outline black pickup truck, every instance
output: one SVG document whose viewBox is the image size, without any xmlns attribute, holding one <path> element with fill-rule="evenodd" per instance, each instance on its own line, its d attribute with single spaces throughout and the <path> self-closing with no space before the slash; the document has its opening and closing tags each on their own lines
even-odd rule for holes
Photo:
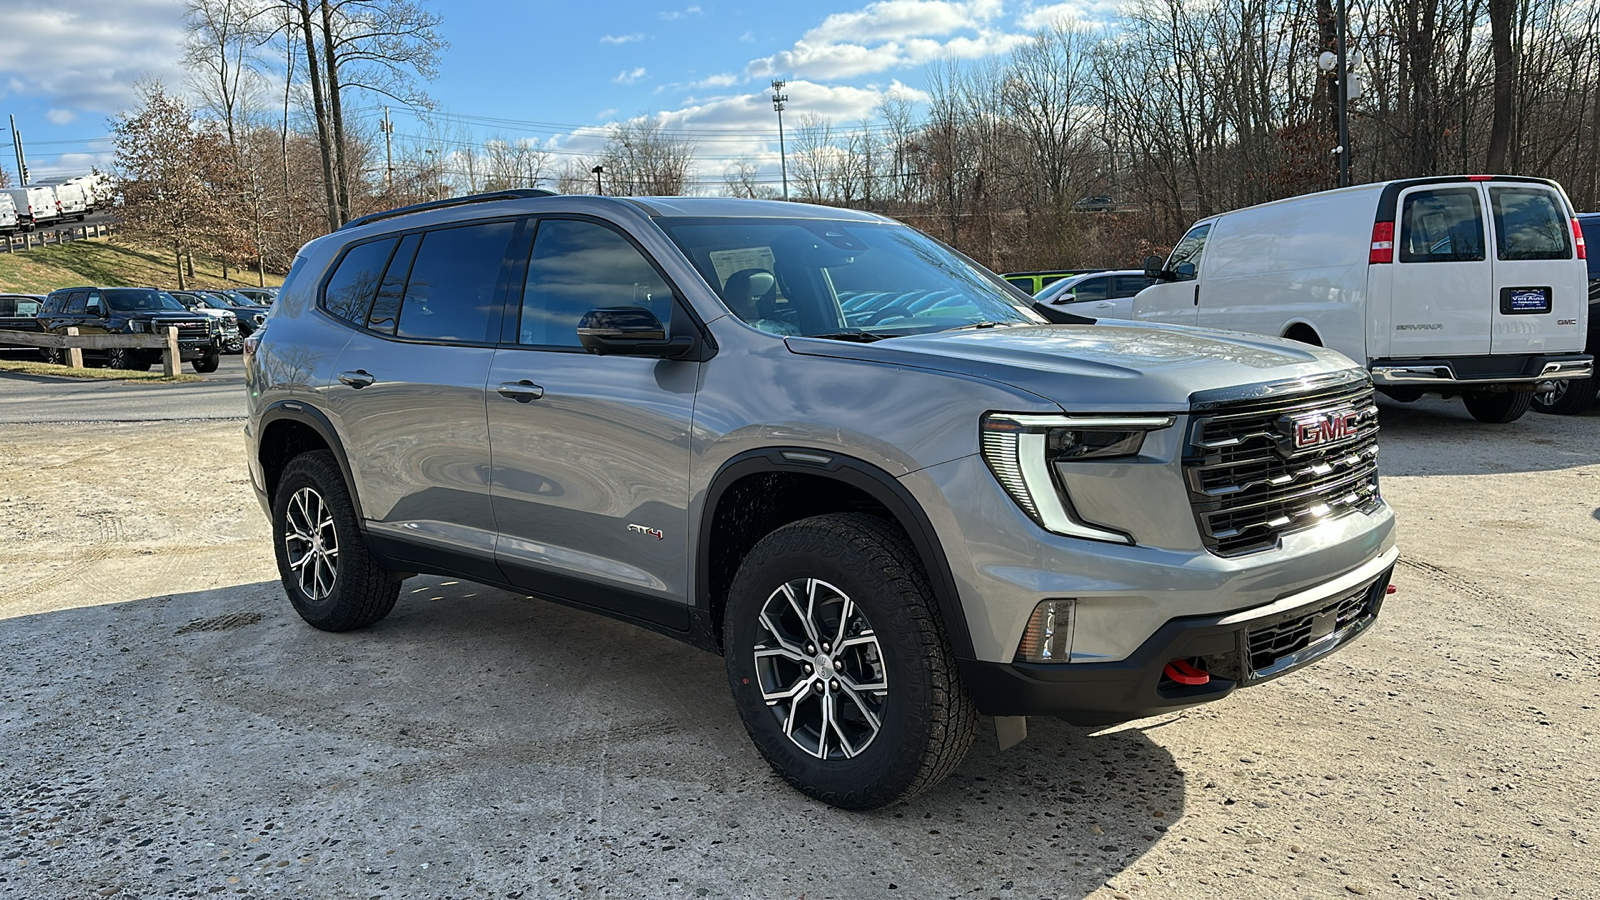
<svg viewBox="0 0 1600 900">
<path fill-rule="evenodd" d="M 16 331 L 42 333 L 43 328 L 37 316 L 42 307 L 45 298 L 39 295 L 21 294 L 0 294 L 0 331 Z M 35 356 L 44 357 L 44 349 L 6 342 L 0 335 L 0 350 L 12 355 Z"/>
<path fill-rule="evenodd" d="M 68 327 L 77 327 L 80 334 L 158 334 L 169 326 L 177 328 L 180 357 L 202 374 L 216 371 L 221 356 L 220 333 L 210 318 L 194 314 L 166 292 L 152 288 L 78 287 L 58 290 L 49 294 L 39 315 L 42 328 L 49 333 L 65 334 Z M 161 359 L 162 351 L 157 349 L 112 348 L 108 350 L 84 350 L 86 362 L 91 358 L 113 368 L 147 370 Z"/>
</svg>

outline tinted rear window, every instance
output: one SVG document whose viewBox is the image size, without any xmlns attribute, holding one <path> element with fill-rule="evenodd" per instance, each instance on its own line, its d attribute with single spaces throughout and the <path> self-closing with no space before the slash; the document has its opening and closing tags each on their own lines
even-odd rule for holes
<svg viewBox="0 0 1600 900">
<path fill-rule="evenodd" d="M 511 220 L 425 232 L 410 273 L 399 313 L 398 336 L 416 339 L 477 342 L 486 341 L 499 299 L 499 287 L 508 244 L 516 225 Z"/>
<path fill-rule="evenodd" d="M 1413 191 L 1405 197 L 1398 246 L 1400 262 L 1429 262 L 1482 261 L 1485 257 L 1483 226 L 1478 190 L 1473 187 Z"/>
<path fill-rule="evenodd" d="M 1538 260 L 1569 259 L 1572 255 L 1570 223 L 1556 197 L 1550 190 L 1531 187 L 1491 187 L 1490 193 L 1496 238 L 1497 258 L 1501 260 Z"/>
<path fill-rule="evenodd" d="M 357 245 L 349 249 L 336 268 L 324 291 L 323 306 L 331 314 L 357 324 L 362 321 L 377 289 L 383 270 L 396 243 L 395 237 Z"/>
</svg>

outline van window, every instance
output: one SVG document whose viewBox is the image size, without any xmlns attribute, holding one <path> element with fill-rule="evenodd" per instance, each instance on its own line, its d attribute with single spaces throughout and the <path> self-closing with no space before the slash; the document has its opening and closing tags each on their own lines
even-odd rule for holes
<svg viewBox="0 0 1600 900">
<path fill-rule="evenodd" d="M 1555 195 L 1549 190 L 1530 187 L 1491 187 L 1490 194 L 1496 239 L 1497 258 L 1501 260 L 1536 260 L 1569 259 L 1572 255 L 1569 221 L 1557 205 Z"/>
<path fill-rule="evenodd" d="M 1200 260 L 1207 238 L 1212 226 L 1210 222 L 1192 229 L 1175 247 L 1170 255 L 1165 268 L 1173 277 L 1175 281 L 1193 280 L 1197 275 Z M 1185 262 L 1193 264 L 1196 271 L 1183 277 L 1178 277 L 1176 271 L 1178 266 Z"/>
<path fill-rule="evenodd" d="M 1399 248 L 1400 262 L 1422 262 L 1481 261 L 1485 259 L 1484 235 L 1479 194 L 1476 187 L 1417 190 L 1406 196 L 1403 207 Z"/>
<path fill-rule="evenodd" d="M 662 323 L 670 323 L 673 292 L 646 257 L 623 236 L 596 223 L 572 220 L 545 220 L 538 225 L 523 295 L 518 342 L 532 345 L 580 347 L 576 329 L 582 316 L 594 308 L 637 306 L 651 310 Z"/>
<path fill-rule="evenodd" d="M 365 318 L 367 309 L 376 293 L 380 276 L 397 240 L 393 237 L 356 245 L 349 249 L 338 264 L 324 291 L 323 308 L 332 315 L 353 323 L 361 323 Z"/>
<path fill-rule="evenodd" d="M 425 232 L 409 276 L 400 310 L 397 334 L 401 337 L 428 340 L 486 342 L 496 306 L 506 250 L 516 224 L 512 221 L 499 221 Z"/>
</svg>

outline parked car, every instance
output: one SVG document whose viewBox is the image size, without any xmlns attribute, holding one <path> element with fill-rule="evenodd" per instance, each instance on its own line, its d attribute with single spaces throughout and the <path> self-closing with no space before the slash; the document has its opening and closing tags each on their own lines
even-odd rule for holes
<svg viewBox="0 0 1600 900">
<path fill-rule="evenodd" d="M 1587 327 L 1587 279 L 1571 205 L 1559 184 L 1549 180 L 1506 176 L 1447 176 L 1390 181 L 1306 195 L 1213 216 L 1196 223 L 1165 260 L 1149 257 L 1146 272 L 1158 281 L 1135 297 L 1134 314 L 1140 320 L 1204 326 L 1285 337 L 1337 350 L 1367 366 L 1379 391 L 1406 402 L 1427 393 L 1462 397 L 1473 418 L 1494 424 L 1513 421 L 1528 411 L 1536 391 L 1549 390 L 1557 379 L 1590 377 L 1594 358 L 1584 350 Z"/>
<path fill-rule="evenodd" d="M 0 294 L 0 331 L 15 331 L 35 333 L 44 333 L 37 316 L 44 298 L 38 295 L 26 294 Z M 43 349 L 27 345 L 8 343 L 0 338 L 0 349 L 24 351 L 23 355 L 44 357 Z"/>
<path fill-rule="evenodd" d="M 1085 273 L 1104 271 L 1104 269 L 1090 268 L 1078 268 L 1080 269 L 1062 270 L 1025 271 L 1005 273 L 1002 277 L 1031 296 L 1035 296 L 1046 287 L 1066 278 Z"/>
<path fill-rule="evenodd" d="M 247 459 L 289 601 L 308 624 L 331 632 L 362 628 L 388 615 L 409 572 L 447 573 L 607 614 L 723 654 L 736 708 L 761 755 L 794 787 L 841 808 L 882 807 L 940 782 L 965 756 L 980 713 L 994 716 L 1003 747 L 1022 739 L 1028 714 L 1103 725 L 1193 706 L 1284 674 L 1345 645 L 1375 622 L 1396 558 L 1393 515 L 1377 491 L 1376 411 L 1367 374 L 1338 353 L 1290 341 L 1181 329 L 1044 323 L 1000 278 L 918 231 L 871 213 L 761 200 L 556 196 L 533 191 L 463 197 L 363 217 L 301 248 L 272 316 L 246 346 Z M 850 324 L 844 294 L 937 298 L 876 322 Z M 651 666 L 626 654 L 611 665 Z"/>
<path fill-rule="evenodd" d="M 220 334 L 221 351 L 228 354 L 242 353 L 244 333 L 241 326 L 241 321 L 233 307 L 224 305 L 203 294 L 189 291 L 169 291 L 170 294 L 192 312 L 212 318 Z"/>
<path fill-rule="evenodd" d="M 1093 196 L 1077 199 L 1073 205 L 1077 211 L 1093 212 L 1114 211 L 1119 203 L 1113 198 L 1106 196 Z"/>
<path fill-rule="evenodd" d="M 48 295 L 39 316 L 44 331 L 63 335 L 68 327 L 77 327 L 80 334 L 124 334 L 157 333 L 168 327 L 177 327 L 180 356 L 183 361 L 190 362 L 196 372 L 207 373 L 216 371 L 221 355 L 220 334 L 211 317 L 193 313 L 169 293 L 150 288 L 101 287 L 77 287 L 58 290 Z M 146 370 L 162 358 L 160 349 L 112 348 L 105 350 L 83 350 L 85 360 L 95 359 L 112 368 Z M 61 361 L 62 351 L 56 350 L 48 354 L 53 361 Z"/>
<path fill-rule="evenodd" d="M 18 220 L 18 228 L 25 231 L 32 230 L 42 224 L 47 224 L 57 221 L 60 215 L 54 191 L 50 187 L 36 185 L 16 188 L 0 188 L 0 192 L 8 193 L 13 202 Z"/>
<path fill-rule="evenodd" d="M 236 288 L 236 293 L 242 295 L 254 304 L 265 307 L 270 306 L 277 296 L 278 288 L 274 287 L 255 287 L 251 288 Z"/>
<path fill-rule="evenodd" d="M 1588 313 L 1585 352 L 1593 355 L 1600 351 L 1600 213 L 1587 213 L 1576 216 L 1579 228 L 1576 234 L 1579 256 L 1585 258 L 1588 282 L 1587 301 Z M 1589 409 L 1600 390 L 1600 379 L 1593 376 L 1587 379 L 1564 379 L 1555 381 L 1549 390 L 1534 394 L 1531 408 L 1540 412 L 1555 414 L 1576 414 Z"/>
<path fill-rule="evenodd" d="M 201 290 L 192 292 L 212 309 L 225 311 L 234 316 L 243 336 L 247 337 L 261 326 L 269 309 L 251 302 L 246 298 L 236 292 L 207 290 Z"/>
<path fill-rule="evenodd" d="M 1052 321 L 1069 322 L 1077 320 L 1062 317 L 1062 313 L 1093 318 L 1132 319 L 1133 296 L 1155 281 L 1141 270 L 1115 270 L 1076 276 L 1058 281 L 1034 297 L 1034 309 Z"/>
<path fill-rule="evenodd" d="M 19 222 L 14 201 L 9 192 L 0 191 L 0 235 L 11 235 L 19 231 Z"/>
</svg>

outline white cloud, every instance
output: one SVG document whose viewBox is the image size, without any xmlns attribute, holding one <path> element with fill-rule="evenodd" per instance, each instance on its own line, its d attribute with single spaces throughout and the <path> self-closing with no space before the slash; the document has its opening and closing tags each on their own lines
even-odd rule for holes
<svg viewBox="0 0 1600 900">
<path fill-rule="evenodd" d="M 1119 0 L 1071 0 L 1071 2 L 1054 3 L 1030 9 L 1017 18 L 1017 25 L 1030 31 L 1054 27 L 1058 24 L 1097 24 L 1112 21 L 1118 13 Z"/>
<path fill-rule="evenodd" d="M 0 80 L 7 84 L 7 93 L 41 100 L 58 109 L 112 114 L 134 103 L 134 82 L 145 75 L 158 77 L 177 87 L 185 76 L 176 49 L 183 40 L 182 6 L 172 0 L 84 0 L 67 5 L 48 0 L 7 0 L 0 4 Z M 46 64 L 39 64 L 39 47 L 60 48 Z"/>
<path fill-rule="evenodd" d="M 942 58 L 972 59 L 1005 52 L 1026 40 L 1025 36 L 992 30 L 987 24 L 1002 12 L 1000 0 L 972 0 L 966 3 L 943 0 L 878 0 L 857 11 L 830 15 L 817 27 L 805 33 L 792 48 L 748 63 L 745 73 L 753 78 L 784 74 L 822 79 L 846 79 L 896 68 L 921 65 Z"/>
<path fill-rule="evenodd" d="M 665 21 L 676 21 L 687 17 L 702 15 L 702 9 L 697 5 L 681 10 L 665 11 L 658 14 L 659 18 Z"/>
<path fill-rule="evenodd" d="M 66 109 L 52 108 L 46 114 L 46 119 L 50 122 L 57 125 L 65 125 L 77 120 L 78 114 L 71 110 Z"/>
<path fill-rule="evenodd" d="M 646 69 L 643 67 L 638 67 L 631 70 L 624 71 L 620 73 L 612 79 L 612 83 L 619 84 L 632 84 L 643 78 L 646 74 Z"/>
<path fill-rule="evenodd" d="M 744 79 L 732 73 L 720 73 L 692 83 L 690 87 L 695 89 L 712 88 L 726 88 L 734 86 Z"/>
<path fill-rule="evenodd" d="M 605 35 L 600 38 L 600 42 L 604 44 L 609 44 L 618 45 L 641 41 L 646 37 L 643 33 L 634 33 L 623 35 Z"/>
<path fill-rule="evenodd" d="M 862 43 L 902 40 L 911 36 L 943 35 L 978 26 L 1001 12 L 1000 0 L 975 0 L 971 2 L 946 2 L 942 0 L 881 0 L 869 4 L 861 10 L 830 15 L 821 25 L 806 34 L 803 39 L 812 43 L 845 41 Z"/>
</svg>

